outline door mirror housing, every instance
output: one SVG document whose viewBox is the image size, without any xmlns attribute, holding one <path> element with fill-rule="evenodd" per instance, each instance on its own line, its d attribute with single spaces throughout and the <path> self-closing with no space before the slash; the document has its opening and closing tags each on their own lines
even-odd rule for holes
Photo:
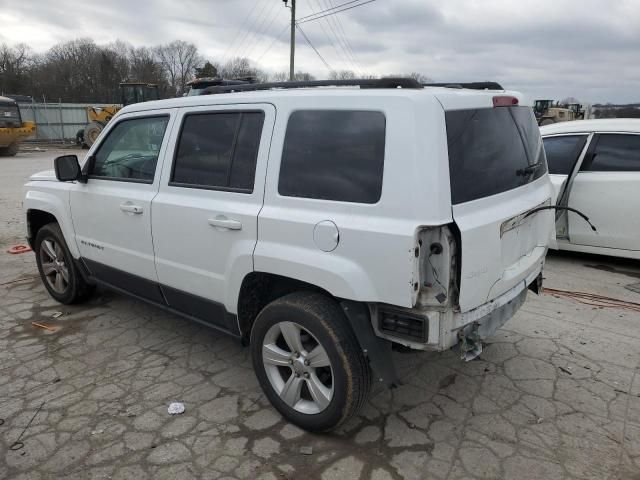
<svg viewBox="0 0 640 480">
<path fill-rule="evenodd" d="M 60 181 L 66 182 L 78 180 L 81 175 L 81 171 L 78 159 L 76 155 L 63 155 L 55 158 L 54 163 L 56 178 Z"/>
</svg>

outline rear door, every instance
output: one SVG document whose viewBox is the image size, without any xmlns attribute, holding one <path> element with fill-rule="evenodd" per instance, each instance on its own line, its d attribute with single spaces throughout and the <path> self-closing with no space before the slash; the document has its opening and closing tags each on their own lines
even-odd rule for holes
<svg viewBox="0 0 640 480">
<path fill-rule="evenodd" d="M 453 218 L 460 232 L 461 252 L 459 305 L 463 312 L 473 309 L 509 291 L 517 293 L 529 282 L 533 280 L 542 267 L 553 222 L 553 212 L 545 210 L 526 216 L 533 208 L 550 205 L 552 193 L 540 134 L 531 108 L 516 106 L 498 106 L 481 108 L 448 110 L 445 114 L 447 131 Z"/>
<path fill-rule="evenodd" d="M 640 250 L 640 173 L 640 135 L 629 133 L 603 133 L 596 135 L 571 188 L 568 201 L 569 206 L 583 212 L 597 228 L 597 232 L 593 232 L 588 224 L 575 214 L 569 214 L 569 242 L 576 244 L 636 251 Z"/>
<path fill-rule="evenodd" d="M 257 239 L 257 217 L 263 203 L 265 173 L 271 134 L 275 117 L 275 107 L 267 104 L 212 106 L 182 109 L 176 121 L 180 124 L 180 132 L 172 142 L 173 160 L 167 160 L 167 167 L 163 170 L 160 190 L 153 202 L 153 214 L 152 223 L 157 273 L 162 290 L 170 306 L 212 324 L 232 330 L 236 329 L 233 320 L 224 315 L 225 311 L 236 313 L 237 309 L 234 299 L 244 276 L 253 270 L 253 252 Z"/>
</svg>

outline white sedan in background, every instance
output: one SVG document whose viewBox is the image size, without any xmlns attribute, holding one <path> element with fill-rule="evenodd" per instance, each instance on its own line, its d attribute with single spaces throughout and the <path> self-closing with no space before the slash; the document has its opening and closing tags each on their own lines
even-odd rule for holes
<svg viewBox="0 0 640 480">
<path fill-rule="evenodd" d="M 550 174 L 555 192 L 556 205 L 575 209 L 586 215 L 598 231 L 593 231 L 589 223 L 572 211 L 556 210 L 556 238 L 551 241 L 549 248 L 640 259 L 640 119 L 602 119 L 559 123 L 540 127 Z"/>
</svg>

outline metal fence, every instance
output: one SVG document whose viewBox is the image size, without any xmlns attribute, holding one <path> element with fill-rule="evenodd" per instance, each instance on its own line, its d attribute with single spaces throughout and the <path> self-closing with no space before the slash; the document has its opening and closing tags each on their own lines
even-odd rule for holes
<svg viewBox="0 0 640 480">
<path fill-rule="evenodd" d="M 18 103 L 23 121 L 34 121 L 36 124 L 36 134 L 26 140 L 54 142 L 52 141 L 57 141 L 61 142 L 75 140 L 77 132 L 82 128 L 87 125 L 88 121 L 86 109 L 87 104 L 67 103 Z M 93 104 L 90 106 L 100 107 L 112 105 L 113 104 Z"/>
</svg>

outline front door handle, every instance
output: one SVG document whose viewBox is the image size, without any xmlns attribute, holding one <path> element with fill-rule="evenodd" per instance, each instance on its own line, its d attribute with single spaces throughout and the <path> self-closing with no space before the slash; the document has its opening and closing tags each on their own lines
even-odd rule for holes
<svg viewBox="0 0 640 480">
<path fill-rule="evenodd" d="M 120 209 L 124 212 L 136 214 L 141 214 L 143 213 L 143 209 L 141 206 L 135 205 L 129 202 L 127 202 L 120 205 Z"/>
<path fill-rule="evenodd" d="M 242 226 L 241 222 L 236 220 L 230 219 L 223 215 L 219 215 L 214 218 L 207 219 L 210 226 L 223 228 L 231 230 L 241 230 Z"/>
</svg>

